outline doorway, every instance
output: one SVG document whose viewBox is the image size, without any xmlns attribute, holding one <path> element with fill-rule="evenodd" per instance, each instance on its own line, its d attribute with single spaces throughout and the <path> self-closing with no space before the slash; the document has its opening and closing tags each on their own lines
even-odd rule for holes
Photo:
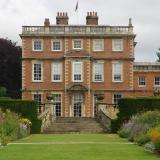
<svg viewBox="0 0 160 160">
<path fill-rule="evenodd" d="M 73 114 L 74 117 L 81 117 L 82 116 L 82 112 L 83 98 L 82 94 L 74 94 L 72 100 Z"/>
</svg>

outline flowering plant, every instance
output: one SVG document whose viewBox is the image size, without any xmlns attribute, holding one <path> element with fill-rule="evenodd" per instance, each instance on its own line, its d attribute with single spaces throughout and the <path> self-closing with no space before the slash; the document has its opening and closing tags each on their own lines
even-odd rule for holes
<svg viewBox="0 0 160 160">
<path fill-rule="evenodd" d="M 20 119 L 20 122 L 26 125 L 31 126 L 32 124 L 32 123 L 29 119 L 25 118 L 21 118 L 23 119 Z"/>
<path fill-rule="evenodd" d="M 151 131 L 151 138 L 152 142 L 154 145 L 156 149 L 160 150 L 160 126 L 159 126 L 155 128 Z"/>
</svg>

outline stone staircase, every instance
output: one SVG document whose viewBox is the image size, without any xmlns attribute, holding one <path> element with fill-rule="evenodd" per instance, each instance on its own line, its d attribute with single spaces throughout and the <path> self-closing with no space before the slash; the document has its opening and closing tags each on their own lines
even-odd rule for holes
<svg viewBox="0 0 160 160">
<path fill-rule="evenodd" d="M 43 133 L 47 134 L 62 133 L 104 133 L 104 130 L 100 123 L 99 124 L 95 118 L 83 118 L 67 117 L 57 117 L 55 121 L 51 123 L 52 124 L 45 128 L 44 127 Z"/>
</svg>

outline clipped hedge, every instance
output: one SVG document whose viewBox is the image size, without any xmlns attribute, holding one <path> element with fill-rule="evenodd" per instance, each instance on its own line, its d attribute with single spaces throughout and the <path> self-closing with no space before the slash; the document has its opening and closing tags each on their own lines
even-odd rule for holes
<svg viewBox="0 0 160 160">
<path fill-rule="evenodd" d="M 119 111 L 117 120 L 113 120 L 112 123 L 112 130 L 113 132 L 117 132 L 120 127 L 124 122 L 129 120 L 131 116 L 142 112 L 156 110 L 160 110 L 160 97 L 130 97 L 128 98 L 122 98 L 119 102 L 118 107 Z"/>
<path fill-rule="evenodd" d="M 9 110 L 18 114 L 25 118 L 28 118 L 32 123 L 31 129 L 31 133 L 38 133 L 40 132 L 41 124 L 41 119 L 40 121 L 37 117 L 37 112 L 38 102 L 34 101 L 25 100 L 5 99 L 0 99 L 0 107 L 4 112 L 6 109 L 10 109 Z"/>
</svg>

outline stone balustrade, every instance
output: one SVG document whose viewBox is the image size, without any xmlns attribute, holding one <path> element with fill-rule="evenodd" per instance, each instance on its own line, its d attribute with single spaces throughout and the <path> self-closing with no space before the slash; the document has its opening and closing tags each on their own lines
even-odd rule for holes
<svg viewBox="0 0 160 160">
<path fill-rule="evenodd" d="M 133 27 L 131 26 L 82 26 L 58 26 L 54 25 L 56 26 L 23 26 L 22 29 L 22 35 L 57 35 L 92 35 L 115 35 L 119 34 L 126 35 L 124 34 L 130 35 L 134 34 L 133 31 Z"/>
</svg>

